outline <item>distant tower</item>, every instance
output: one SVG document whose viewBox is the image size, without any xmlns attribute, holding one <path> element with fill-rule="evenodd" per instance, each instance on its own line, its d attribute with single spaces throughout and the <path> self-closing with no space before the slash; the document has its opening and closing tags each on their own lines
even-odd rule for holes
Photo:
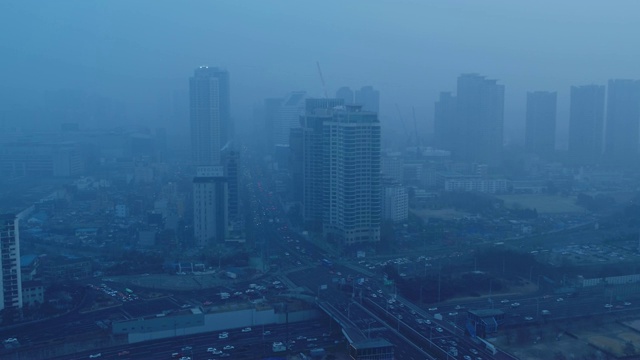
<svg viewBox="0 0 640 360">
<path fill-rule="evenodd" d="M 354 93 L 350 88 L 345 86 L 346 87 L 342 87 L 336 91 L 336 97 L 337 99 L 341 99 L 343 100 L 345 105 L 349 105 L 354 103 Z"/>
<path fill-rule="evenodd" d="M 568 156 L 573 163 L 580 165 L 594 164 L 599 161 L 603 150 L 603 131 L 605 92 L 604 86 L 596 85 L 587 85 L 585 86 L 572 86 L 570 93 L 570 112 L 569 127 Z"/>
<path fill-rule="evenodd" d="M 476 74 L 464 74 L 458 77 L 457 86 L 455 128 L 457 132 L 455 142 L 456 148 L 452 149 L 452 154 L 455 159 L 466 162 L 479 162 L 494 165 L 500 164 L 503 144 L 504 106 L 504 85 L 499 85 L 496 80 L 491 80 Z"/>
<path fill-rule="evenodd" d="M 355 104 L 362 106 L 363 111 L 379 112 L 379 108 L 380 94 L 378 90 L 374 90 L 373 86 L 365 86 L 355 92 Z"/>
<path fill-rule="evenodd" d="M 553 157 L 555 150 L 556 112 L 557 94 L 554 92 L 536 91 L 527 93 L 526 115 L 525 126 L 525 146 L 528 151 L 548 160 Z"/>
<path fill-rule="evenodd" d="M 460 148 L 460 146 L 457 142 L 457 134 L 459 129 L 456 128 L 456 114 L 457 110 L 456 105 L 456 97 L 449 92 L 441 92 L 438 101 L 436 101 L 434 108 L 434 144 L 438 149 L 451 150 Z"/>
<path fill-rule="evenodd" d="M 192 159 L 195 165 L 220 165 L 220 150 L 230 139 L 231 122 L 230 117 L 230 105 L 229 72 L 213 67 L 202 66 L 194 71 L 194 76 L 190 78 L 190 114 Z"/>
<path fill-rule="evenodd" d="M 640 81 L 632 80 L 611 80 L 608 82 L 607 97 L 606 132 L 605 135 L 605 155 L 608 161 L 611 161 L 617 164 L 626 164 L 637 162 L 638 158 L 638 148 L 640 125 Z"/>
<path fill-rule="evenodd" d="M 1 272 L 0 279 L 0 310 L 10 311 L 17 317 L 23 305 L 22 294 L 22 287 L 20 265 L 19 219 L 13 214 L 0 214 L 0 268 Z"/>
</svg>

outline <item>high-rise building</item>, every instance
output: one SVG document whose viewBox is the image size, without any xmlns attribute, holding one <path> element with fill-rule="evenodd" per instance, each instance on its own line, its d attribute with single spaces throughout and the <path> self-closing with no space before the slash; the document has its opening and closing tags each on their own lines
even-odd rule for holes
<svg viewBox="0 0 640 360">
<path fill-rule="evenodd" d="M 345 105 L 349 105 L 354 103 L 354 92 L 350 88 L 345 86 L 346 87 L 342 87 L 336 91 L 336 97 L 337 99 L 341 99 L 343 100 Z"/>
<path fill-rule="evenodd" d="M 275 139 L 277 138 L 276 134 L 278 123 L 278 115 L 284 101 L 284 98 L 269 98 L 264 100 L 264 117 L 265 131 L 264 135 L 266 144 L 266 148 L 268 152 L 272 151 L 277 143 Z"/>
<path fill-rule="evenodd" d="M 393 181 L 386 181 L 383 186 L 383 195 L 382 199 L 383 217 L 384 219 L 395 223 L 405 221 L 408 219 L 409 210 L 408 195 L 405 187 L 398 183 Z"/>
<path fill-rule="evenodd" d="M 570 92 L 570 112 L 569 127 L 568 154 L 570 161 L 576 164 L 593 164 L 599 161 L 603 150 L 603 138 L 605 90 L 604 86 L 596 85 L 587 85 L 585 86 L 572 86 Z"/>
<path fill-rule="evenodd" d="M 605 155 L 608 161 L 618 164 L 627 164 L 631 162 L 637 162 L 638 158 L 640 122 L 640 81 L 634 80 L 610 80 L 608 83 L 607 96 L 607 104 L 605 142 Z"/>
<path fill-rule="evenodd" d="M 373 86 L 365 86 L 355 92 L 355 104 L 362 106 L 362 110 L 366 111 L 374 112 L 379 113 L 379 108 L 380 94 L 378 90 L 374 90 Z"/>
<path fill-rule="evenodd" d="M 223 151 L 224 169 L 224 175 L 227 181 L 228 197 L 228 216 L 229 222 L 234 223 L 238 222 L 240 220 L 239 199 L 239 178 L 240 156 L 239 151 L 227 149 Z"/>
<path fill-rule="evenodd" d="M 525 128 L 525 146 L 527 150 L 541 157 L 548 159 L 554 155 L 555 149 L 556 115 L 557 94 L 554 92 L 537 91 L 527 93 L 527 98 Z"/>
<path fill-rule="evenodd" d="M 287 96 L 286 96 L 279 109 L 276 120 L 276 125 L 274 129 L 274 139 L 275 145 L 288 145 L 289 141 L 290 129 L 295 128 L 300 126 L 299 121 L 300 116 L 304 113 L 305 105 L 306 92 L 302 91 L 292 92 Z"/>
<path fill-rule="evenodd" d="M 376 242 L 380 240 L 381 206 L 381 142 L 380 123 L 376 112 L 363 111 L 359 105 L 347 105 L 345 109 L 334 109 L 332 119 L 323 123 L 323 165 L 324 169 L 323 194 L 323 235 L 331 236 L 343 245 L 351 245 L 364 242 Z"/>
<path fill-rule="evenodd" d="M 18 314 L 23 305 L 20 260 L 19 221 L 19 219 L 13 214 L 0 214 L 0 267 L 1 271 L 0 282 L 0 310 L 10 311 L 14 316 Z"/>
<path fill-rule="evenodd" d="M 224 170 L 222 166 L 202 166 L 197 168 L 197 174 L 193 181 L 194 221 L 194 237 L 197 246 L 204 247 L 211 244 L 224 242 L 228 236 L 228 189 L 227 180 L 224 176 Z"/>
<path fill-rule="evenodd" d="M 441 92 L 439 99 L 435 104 L 434 109 L 434 146 L 439 149 L 450 150 L 457 149 L 461 146 L 457 143 L 458 138 L 457 136 L 459 129 L 456 128 L 456 98 L 449 92 Z"/>
<path fill-rule="evenodd" d="M 229 72 L 213 67 L 202 66 L 194 71 L 194 76 L 190 78 L 190 116 L 191 134 L 192 158 L 195 165 L 220 165 L 220 150 L 231 138 L 232 126 L 230 116 L 230 103 Z"/>
<path fill-rule="evenodd" d="M 338 106 L 343 106 L 343 99 L 306 99 L 305 104 L 305 115 L 300 118 L 302 130 L 303 158 L 302 180 L 303 184 L 303 217 L 306 229 L 317 233 L 322 231 L 323 209 L 323 183 L 324 179 L 323 134 L 323 123 L 333 118 L 333 109 Z"/>
<path fill-rule="evenodd" d="M 290 198 L 293 203 L 302 204 L 303 202 L 303 167 L 304 169 L 303 160 L 303 130 L 299 127 L 290 129 L 289 152 L 289 167 L 290 185 L 289 183 Z"/>
<path fill-rule="evenodd" d="M 342 106 L 342 99 L 308 99 L 305 114 L 301 120 L 303 125 L 303 213 L 306 226 L 313 231 L 321 231 L 326 238 L 331 237 L 343 245 L 350 245 L 362 242 L 380 241 L 381 203 L 381 191 L 380 124 L 376 113 L 364 111 L 357 105 Z"/>
<path fill-rule="evenodd" d="M 454 158 L 461 161 L 470 162 L 480 162 L 495 165 L 500 163 L 503 144 L 504 104 L 504 86 L 497 84 L 497 80 L 491 80 L 476 74 L 464 74 L 458 77 L 457 85 L 456 112 L 454 119 L 455 128 L 457 132 L 456 139 L 457 146 L 451 150 Z"/>
</svg>

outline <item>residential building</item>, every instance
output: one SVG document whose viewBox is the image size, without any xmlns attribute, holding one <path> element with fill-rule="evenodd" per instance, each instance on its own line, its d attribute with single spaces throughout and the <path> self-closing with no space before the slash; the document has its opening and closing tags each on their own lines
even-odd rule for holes
<svg viewBox="0 0 640 360">
<path fill-rule="evenodd" d="M 203 247 L 214 243 L 215 242 L 220 243 L 225 241 L 228 235 L 228 189 L 227 180 L 224 176 L 224 170 L 222 166 L 204 166 L 198 168 L 197 174 L 193 181 L 194 221 L 194 238 L 197 246 Z"/>
<path fill-rule="evenodd" d="M 365 111 L 379 113 L 379 109 L 380 95 L 379 91 L 374 89 L 372 86 L 365 86 L 355 92 L 355 104 L 362 106 L 362 111 Z"/>
<path fill-rule="evenodd" d="M 556 122 L 556 116 L 557 92 L 536 91 L 527 93 L 527 97 L 525 127 L 525 146 L 528 151 L 541 157 L 548 160 L 552 158 L 555 152 Z"/>
<path fill-rule="evenodd" d="M 439 149 L 451 150 L 460 148 L 460 144 L 458 144 L 459 138 L 457 134 L 460 129 L 456 129 L 456 114 L 457 110 L 456 103 L 456 97 L 449 92 L 440 92 L 439 99 L 435 104 L 434 109 L 434 146 Z"/>
<path fill-rule="evenodd" d="M 0 281 L 0 310 L 11 310 L 18 314 L 23 305 L 20 260 L 19 220 L 15 214 L 0 214 L 0 268 L 1 272 Z"/>
<path fill-rule="evenodd" d="M 640 81 L 636 80 L 611 80 L 608 82 L 607 97 L 607 104 L 605 142 L 605 155 L 608 162 L 612 162 L 620 165 L 624 164 L 637 163 L 638 157 L 638 152 L 640 124 Z"/>
<path fill-rule="evenodd" d="M 354 103 L 354 92 L 350 88 L 345 86 L 346 87 L 342 87 L 336 91 L 336 98 L 338 99 L 342 99 L 345 105 L 349 105 Z"/>
<path fill-rule="evenodd" d="M 451 148 L 454 159 L 467 162 L 480 162 L 489 164 L 494 166 L 500 164 L 503 144 L 504 108 L 504 85 L 499 85 L 496 80 L 491 80 L 477 74 L 464 74 L 458 77 L 457 86 L 457 95 L 455 101 L 455 115 L 453 123 L 457 133 L 454 143 L 455 148 Z"/>
<path fill-rule="evenodd" d="M 596 85 L 587 85 L 585 86 L 572 86 L 570 92 L 570 108 L 568 154 L 569 158 L 572 163 L 580 165 L 595 164 L 600 160 L 603 149 L 603 136 L 605 92 L 604 86 Z"/>
<path fill-rule="evenodd" d="M 398 183 L 392 182 L 386 182 L 383 186 L 382 209 L 383 207 L 383 219 L 397 223 L 405 221 L 408 219 L 409 211 L 409 200 L 408 193 L 405 187 Z"/>
</svg>

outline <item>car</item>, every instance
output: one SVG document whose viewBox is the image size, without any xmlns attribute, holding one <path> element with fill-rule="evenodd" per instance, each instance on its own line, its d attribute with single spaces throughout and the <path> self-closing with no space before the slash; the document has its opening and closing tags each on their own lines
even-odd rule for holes
<svg viewBox="0 0 640 360">
<path fill-rule="evenodd" d="M 514 308 L 516 307 L 519 307 L 520 305 L 520 303 L 516 302 L 514 302 L 509 305 Z"/>
<path fill-rule="evenodd" d="M 223 350 L 233 350 L 235 347 L 232 345 L 227 345 L 223 347 Z"/>
<path fill-rule="evenodd" d="M 427 319 L 426 321 L 425 319 L 425 323 L 428 325 L 431 325 L 432 323 L 432 321 Z"/>
<path fill-rule="evenodd" d="M 192 350 L 192 346 L 185 346 L 180 350 L 184 351 L 188 351 Z"/>
<path fill-rule="evenodd" d="M 463 358 L 465 360 L 472 360 L 472 358 L 468 355 L 464 355 Z"/>
<path fill-rule="evenodd" d="M 504 303 L 508 303 L 511 301 L 507 299 L 504 299 L 499 302 Z"/>
<path fill-rule="evenodd" d="M 228 337 L 228 333 L 224 332 L 222 334 L 221 332 L 218 336 L 218 339 L 227 339 Z"/>
<path fill-rule="evenodd" d="M 624 304 L 622 305 L 626 306 L 630 306 L 631 304 L 631 302 L 624 302 Z"/>
<path fill-rule="evenodd" d="M 175 352 L 171 354 L 172 358 L 181 357 L 181 354 L 176 352 Z"/>
<path fill-rule="evenodd" d="M 436 327 L 436 331 L 440 333 L 444 332 L 442 331 L 444 330 L 440 327 Z"/>
<path fill-rule="evenodd" d="M 122 351 L 121 351 L 117 354 L 120 356 L 122 356 L 130 354 L 130 351 L 124 350 Z"/>
<path fill-rule="evenodd" d="M 613 308 L 613 305 L 611 304 L 605 304 L 604 307 L 607 308 Z"/>
<path fill-rule="evenodd" d="M 556 299 L 557 302 L 561 302 L 565 300 L 561 297 Z"/>
<path fill-rule="evenodd" d="M 302 340 L 306 339 L 306 337 L 301 335 L 300 335 L 296 337 L 296 340 Z"/>
<path fill-rule="evenodd" d="M 436 307 L 432 307 L 427 309 L 429 310 L 427 311 L 436 311 L 439 309 Z"/>
<path fill-rule="evenodd" d="M 246 327 L 242 329 L 241 332 L 245 333 L 250 332 L 252 331 L 251 327 Z"/>
<path fill-rule="evenodd" d="M 470 348 L 469 351 L 470 352 L 475 355 L 477 355 L 479 353 L 478 350 L 477 350 L 474 348 Z"/>
<path fill-rule="evenodd" d="M 207 352 L 214 352 L 218 350 L 215 348 L 209 347 L 207 350 Z"/>
<path fill-rule="evenodd" d="M 183 356 L 185 357 L 182 357 L 178 360 L 191 360 L 191 357 L 187 356 Z"/>
<path fill-rule="evenodd" d="M 93 354 L 89 355 L 90 360 L 91 359 L 94 358 L 98 358 L 102 356 L 101 353 L 95 353 L 97 354 Z"/>
<path fill-rule="evenodd" d="M 263 335 L 270 335 L 271 333 L 271 331 L 267 330 L 263 332 Z"/>
<path fill-rule="evenodd" d="M 530 321 L 534 320 L 534 318 L 529 316 L 528 316 L 527 316 L 523 318 L 525 319 L 523 320 Z"/>
<path fill-rule="evenodd" d="M 460 310 L 465 308 L 465 307 L 460 305 L 456 305 L 455 308 L 456 310 Z"/>
<path fill-rule="evenodd" d="M 458 312 L 454 312 L 456 311 L 452 312 L 449 312 L 448 315 L 451 316 L 457 316 L 458 314 Z"/>
</svg>

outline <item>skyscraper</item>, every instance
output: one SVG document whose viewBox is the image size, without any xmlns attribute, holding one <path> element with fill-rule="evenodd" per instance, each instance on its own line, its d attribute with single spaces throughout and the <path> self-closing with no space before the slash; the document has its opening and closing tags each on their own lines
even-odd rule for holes
<svg viewBox="0 0 640 360">
<path fill-rule="evenodd" d="M 232 127 L 230 117 L 230 103 L 229 72 L 213 67 L 202 66 L 194 71 L 194 76 L 190 78 L 190 114 L 192 159 L 195 165 L 220 165 L 220 150 L 230 139 L 230 134 Z"/>
<path fill-rule="evenodd" d="M 302 136 L 303 146 L 303 169 L 302 173 L 303 189 L 303 217 L 306 229 L 318 233 L 322 231 L 323 197 L 324 165 L 323 150 L 323 122 L 333 119 L 333 108 L 337 106 L 343 106 L 343 99 L 306 99 L 305 104 L 305 115 L 300 118 L 301 126 L 303 130 Z"/>
<path fill-rule="evenodd" d="M 554 155 L 555 149 L 556 115 L 557 94 L 554 92 L 537 91 L 527 93 L 527 98 L 525 128 L 525 148 L 529 151 L 549 160 Z"/>
<path fill-rule="evenodd" d="M 435 104 L 434 109 L 434 144 L 436 148 L 447 150 L 459 149 L 458 138 L 457 134 L 459 130 L 456 127 L 456 114 L 457 110 L 456 105 L 456 98 L 449 92 L 441 92 L 439 99 Z"/>
<path fill-rule="evenodd" d="M 627 164 L 638 160 L 638 148 L 640 125 L 640 81 L 632 80 L 611 80 L 608 82 L 607 97 L 607 105 L 605 141 L 605 155 L 607 160 L 619 164 Z"/>
<path fill-rule="evenodd" d="M 306 227 L 313 231 L 321 231 L 326 238 L 331 237 L 343 245 L 351 245 L 361 242 L 380 241 L 381 203 L 380 172 L 381 168 L 380 149 L 380 124 L 376 113 L 363 111 L 359 105 L 342 106 L 342 99 L 307 99 L 305 116 L 301 119 L 303 126 L 303 213 Z"/>
<path fill-rule="evenodd" d="M 363 111 L 379 112 L 379 108 L 380 94 L 378 90 L 374 90 L 373 86 L 365 86 L 355 92 L 355 104 L 362 106 Z"/>
<path fill-rule="evenodd" d="M 593 164 L 599 161 L 603 150 L 603 127 L 605 92 L 604 86 L 596 85 L 587 85 L 585 86 L 572 86 L 570 92 L 570 112 L 569 127 L 568 154 L 570 161 L 576 164 Z"/>
<path fill-rule="evenodd" d="M 0 214 L 0 268 L 1 272 L 0 281 L 0 310 L 10 310 L 13 315 L 18 314 L 23 305 L 22 296 L 22 288 L 20 264 L 19 219 L 13 214 Z"/>
<path fill-rule="evenodd" d="M 365 111 L 358 105 L 349 105 L 344 109 L 336 109 L 333 113 L 333 118 L 323 123 L 323 164 L 325 179 L 323 183 L 323 233 L 326 237 L 331 236 L 341 245 L 351 245 L 364 242 L 376 242 L 380 240 L 381 207 L 381 140 L 380 125 L 377 113 Z"/>
<path fill-rule="evenodd" d="M 345 105 L 349 105 L 354 103 L 354 93 L 350 88 L 345 86 L 346 87 L 342 87 L 336 91 L 336 97 L 337 99 L 341 99 L 343 100 Z"/>
<path fill-rule="evenodd" d="M 464 74 L 458 77 L 457 88 L 455 126 L 457 147 L 451 150 L 454 158 L 461 161 L 472 162 L 478 162 L 496 165 L 500 163 L 503 144 L 504 102 L 504 85 L 498 85 L 496 80 L 491 80 L 476 74 Z"/>
</svg>

